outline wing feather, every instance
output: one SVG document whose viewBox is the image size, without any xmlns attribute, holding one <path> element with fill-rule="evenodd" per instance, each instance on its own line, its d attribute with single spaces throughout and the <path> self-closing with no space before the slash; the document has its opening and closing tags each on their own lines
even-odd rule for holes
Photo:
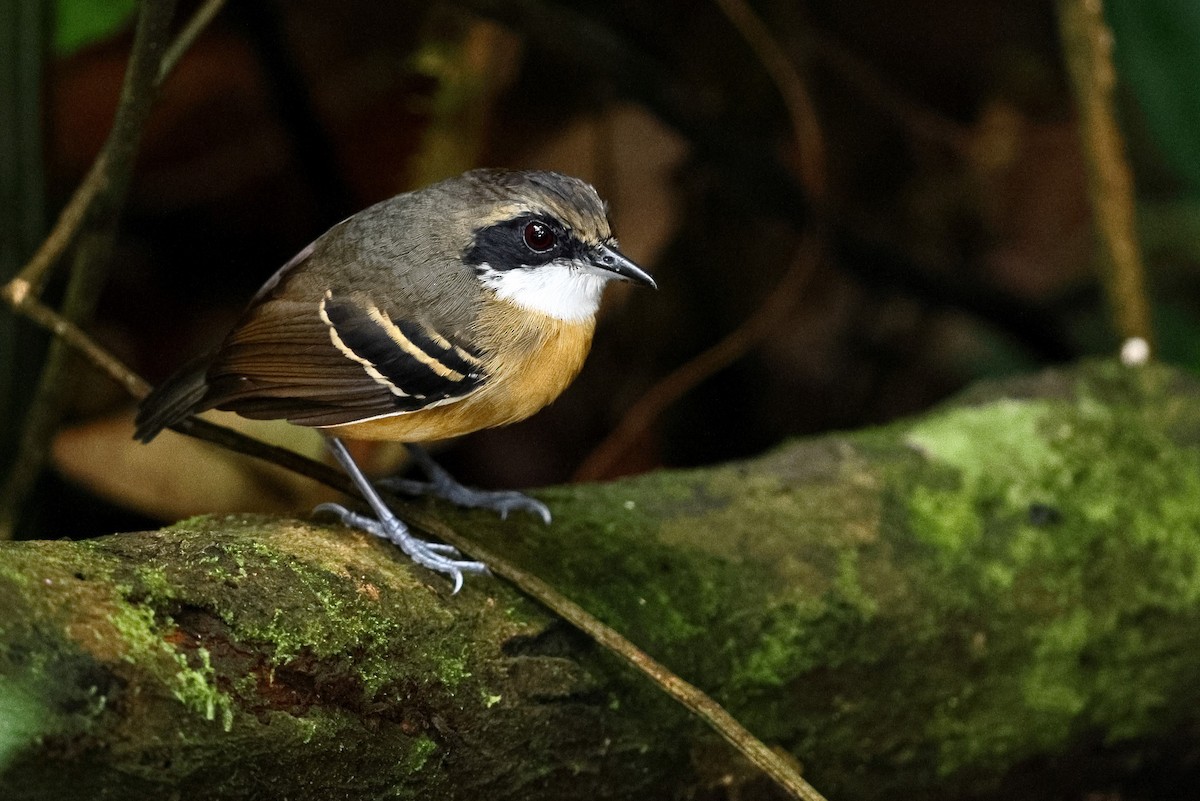
<svg viewBox="0 0 1200 801">
<path fill-rule="evenodd" d="M 302 425 L 319 426 L 339 425 L 390 414 L 400 414 L 459 400 L 476 391 L 488 379 L 479 353 L 467 345 L 458 332 L 439 331 L 423 321 L 404 319 L 367 300 L 328 292 L 316 302 L 277 297 L 260 300 L 219 351 L 208 373 L 209 405 L 257 418 L 284 418 Z"/>
</svg>

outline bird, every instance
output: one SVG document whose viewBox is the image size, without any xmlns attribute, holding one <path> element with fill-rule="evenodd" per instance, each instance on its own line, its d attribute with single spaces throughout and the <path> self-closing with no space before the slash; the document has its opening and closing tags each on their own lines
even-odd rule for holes
<svg viewBox="0 0 1200 801">
<path fill-rule="evenodd" d="M 451 545 L 418 539 L 387 505 L 350 455 L 342 439 L 402 441 L 429 481 L 398 481 L 392 485 L 402 490 L 434 494 L 465 506 L 534 512 L 549 523 L 550 511 L 543 503 L 513 491 L 486 491 L 463 486 L 433 460 L 421 445 L 523 420 L 553 401 L 577 377 L 590 348 L 603 289 L 614 278 L 657 289 L 655 279 L 620 251 L 602 199 L 587 182 L 554 171 L 477 169 L 377 203 L 335 225 L 294 256 L 266 281 L 219 346 L 189 362 L 141 400 L 135 420 L 135 438 L 143 443 L 198 412 L 220 408 L 253 419 L 280 419 L 321 430 L 331 451 L 374 514 L 361 514 L 339 504 L 321 504 L 314 512 L 333 512 L 346 524 L 392 542 L 417 564 L 451 577 L 457 594 L 466 574 L 487 573 L 486 565 L 467 559 Z"/>
</svg>

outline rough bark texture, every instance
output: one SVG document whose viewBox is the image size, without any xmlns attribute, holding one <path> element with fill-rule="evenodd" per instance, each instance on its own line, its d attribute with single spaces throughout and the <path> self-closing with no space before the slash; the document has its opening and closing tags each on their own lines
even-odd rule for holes
<svg viewBox="0 0 1200 801">
<path fill-rule="evenodd" d="M 687 678 L 711 692 L 760 737 L 793 753 L 817 788 L 832 799 L 1062 798 L 1115 789 L 1162 798 L 1197 778 L 1200 725 L 1200 385 L 1168 369 L 1095 364 L 979 388 L 928 416 L 879 429 L 792 443 L 752 462 L 539 492 L 556 512 L 554 525 L 445 511 L 458 526 L 541 574 Z M 236 517 L 190 519 L 165 530 L 78 541 L 3 543 L 0 553 L 0 798 L 487 798 L 492 799 L 765 797 L 771 792 L 717 740 L 655 689 L 498 580 L 475 577 L 459 596 L 385 545 L 341 528 L 299 520 Z"/>
</svg>

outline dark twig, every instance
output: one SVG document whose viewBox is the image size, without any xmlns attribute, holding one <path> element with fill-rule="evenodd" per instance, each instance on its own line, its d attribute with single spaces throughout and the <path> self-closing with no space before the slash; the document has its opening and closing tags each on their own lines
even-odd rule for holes
<svg viewBox="0 0 1200 801">
<path fill-rule="evenodd" d="M 613 629 L 600 621 L 542 580 L 472 542 L 465 539 L 443 522 L 415 509 L 408 517 L 413 524 L 447 542 L 472 558 L 485 562 L 493 573 L 510 581 L 524 592 L 545 605 L 605 648 L 615 653 L 637 670 L 648 676 L 665 692 L 706 723 L 792 797 L 806 801 L 824 801 L 824 797 L 802 778 L 794 766 L 752 734 L 719 704 L 701 690 L 678 676 Z"/>
<path fill-rule="evenodd" d="M 123 203 L 144 125 L 158 90 L 186 51 L 223 5 L 225 0 L 208 0 L 198 9 L 168 47 L 168 32 L 174 9 L 174 0 L 146 0 L 141 6 L 128 65 L 113 126 L 94 163 L 45 240 L 19 274 L 0 290 L 0 294 L 17 310 L 57 334 L 46 359 L 14 459 L 0 494 L 0 540 L 11 537 L 19 510 L 43 465 L 48 443 L 60 419 L 69 346 L 80 351 L 134 393 L 140 381 L 90 341 L 77 325 L 90 316 L 105 276 L 102 268 L 110 254 L 118 210 Z M 40 290 L 50 270 L 89 225 L 95 234 L 76 254 L 62 315 L 39 302 Z"/>
<path fill-rule="evenodd" d="M 193 14 L 186 24 L 182 27 L 171 44 L 162 55 L 155 85 L 161 86 L 165 82 L 184 55 L 190 48 L 198 37 L 225 5 L 225 0 L 206 0 Z"/>
<path fill-rule="evenodd" d="M 103 268 L 109 259 L 119 208 L 123 205 L 141 135 L 155 97 L 162 59 L 175 6 L 174 0 L 145 0 L 140 7 L 130 56 L 112 129 L 84 184 L 90 191 L 77 193 L 49 237 L 23 271 L 4 288 L 4 296 L 16 307 L 37 295 L 48 271 L 65 248 L 77 239 L 81 229 L 89 228 L 92 235 L 76 253 L 68 285 L 63 317 L 73 324 L 90 316 L 103 282 Z M 49 442 L 61 416 L 64 379 L 68 363 L 66 346 L 58 340 L 53 342 L 28 411 L 18 451 L 0 492 L 0 539 L 10 539 L 20 508 L 44 463 Z"/>
<path fill-rule="evenodd" d="M 15 457 L 0 489 L 0 541 L 14 536 L 21 510 L 43 468 L 50 443 L 59 425 L 68 396 L 70 367 L 74 353 L 62 339 L 51 340 L 18 440 Z M 75 247 L 70 279 L 67 286 L 60 319 L 77 327 L 76 321 L 91 319 L 105 271 L 95 267 L 111 253 L 114 234 L 112 227 L 106 225 L 103 229 L 84 231 Z"/>
<path fill-rule="evenodd" d="M 16 307 L 27 297 L 37 295 L 46 276 L 96 209 L 97 202 L 104 194 L 112 192 L 114 183 L 128 180 L 144 123 L 154 99 L 175 2 L 171 0 L 145 0 L 141 5 L 130 57 L 112 129 L 88 173 L 60 215 L 52 231 L 18 276 L 5 286 L 3 292 L 6 299 Z"/>
<path fill-rule="evenodd" d="M 51 232 L 17 276 L 0 290 L 0 294 L 14 307 L 18 307 L 28 299 L 39 297 L 41 285 L 49 271 L 70 245 L 93 209 L 99 195 L 108 188 L 122 163 L 131 165 L 142 126 L 132 130 L 121 119 L 122 110 L 134 104 L 138 107 L 124 113 L 140 115 L 149 108 L 153 93 L 147 92 L 148 83 L 156 88 L 164 82 L 187 49 L 224 4 L 225 0 L 208 0 L 196 12 L 169 47 L 162 50 L 174 0 L 147 0 L 143 5 L 143 15 L 153 8 L 157 36 L 164 37 L 154 42 L 155 58 L 142 47 L 139 55 L 138 34 L 136 33 L 131 59 L 112 131 L 84 179 L 60 214 Z M 131 149 L 124 153 L 128 160 L 113 157 L 118 144 Z M 130 100 L 134 92 L 146 92 L 146 100 Z M 133 83 L 135 67 L 138 71 L 136 89 Z M 166 20 L 158 19 L 165 11 Z M 136 117 L 125 118 L 132 123 Z M 153 79 L 148 72 L 153 67 Z"/>
<path fill-rule="evenodd" d="M 148 394 L 151 386 L 93 340 L 75 324 L 60 315 L 48 306 L 33 298 L 27 298 L 19 306 L 20 313 L 54 335 L 80 354 L 90 363 L 121 386 L 133 397 L 140 398 Z"/>
<path fill-rule="evenodd" d="M 576 480 L 596 480 L 609 476 L 620 458 L 634 446 L 665 410 L 705 380 L 736 362 L 781 326 L 792 312 L 802 289 L 824 249 L 824 228 L 818 213 L 808 221 L 795 255 L 780 281 L 766 295 L 762 303 L 746 320 L 717 343 L 662 378 L 636 401 L 609 435 L 584 459 L 572 477 Z M 825 146 L 813 102 L 801 77 L 763 22 L 743 0 L 714 0 L 753 50 L 776 85 L 788 111 L 800 164 L 800 178 L 811 205 L 820 209 L 826 193 Z"/>
<path fill-rule="evenodd" d="M 1089 187 L 1097 236 L 1105 269 L 1105 286 L 1115 317 L 1116 330 L 1123 339 L 1139 338 L 1148 344 L 1154 342 L 1144 273 L 1138 241 L 1132 176 L 1125 155 L 1124 141 L 1117 121 L 1113 96 L 1116 74 L 1112 59 L 1113 35 L 1103 18 L 1103 0 L 1058 0 L 1060 30 L 1068 68 L 1075 91 L 1081 136 L 1088 170 Z"/>
</svg>

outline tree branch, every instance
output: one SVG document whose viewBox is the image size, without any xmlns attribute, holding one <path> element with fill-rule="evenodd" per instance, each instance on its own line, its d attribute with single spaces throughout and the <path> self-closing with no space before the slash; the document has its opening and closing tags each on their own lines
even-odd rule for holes
<svg viewBox="0 0 1200 801">
<path fill-rule="evenodd" d="M 1199 651 L 1189 646 L 1200 611 L 1195 572 L 1200 460 L 1191 434 L 1200 428 L 1200 383 L 1160 365 L 1134 371 L 1106 362 L 976 388 L 958 403 L 886 428 L 797 442 L 749 462 L 545 491 L 557 517 L 555 526 L 433 507 L 508 563 L 531 567 L 646 645 L 645 650 L 717 696 L 835 798 L 949 800 L 1021 797 L 1032 801 L 1118 792 L 1160 798 L 1196 782 L 1189 732 L 1197 728 Z M 88 797 L 157 798 L 182 785 L 197 800 L 250 795 L 303 799 L 404 793 L 429 800 L 486 796 L 491 799 L 765 797 L 763 778 L 629 671 L 501 582 L 472 580 L 460 594 L 364 533 L 295 520 L 240 516 L 188 520 L 170 529 L 93 540 L 0 544 L 0 607 L 10 611 L 0 636 L 0 690 L 7 736 L 0 744 L 0 798 Z"/>
</svg>

